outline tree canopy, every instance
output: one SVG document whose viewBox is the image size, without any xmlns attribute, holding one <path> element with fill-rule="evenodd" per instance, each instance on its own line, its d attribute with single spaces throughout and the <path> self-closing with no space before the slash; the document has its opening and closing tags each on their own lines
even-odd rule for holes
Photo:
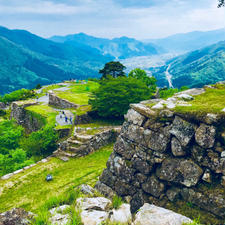
<svg viewBox="0 0 225 225">
<path fill-rule="evenodd" d="M 225 6 L 225 0 L 219 0 L 219 2 L 218 7 L 222 7 Z"/>
<path fill-rule="evenodd" d="M 138 68 L 131 70 L 129 74 L 128 73 L 128 77 L 132 77 L 142 81 L 149 87 L 151 87 L 152 90 L 155 90 L 156 88 L 156 81 L 155 77 L 149 77 L 146 72 L 146 71 L 139 68 Z"/>
<path fill-rule="evenodd" d="M 102 81 L 100 85 L 99 89 L 94 92 L 92 98 L 88 101 L 92 106 L 93 110 L 97 111 L 98 114 L 103 117 L 122 117 L 126 113 L 129 108 L 129 103 L 137 103 L 142 100 L 146 100 L 151 98 L 152 92 L 150 88 L 142 81 L 132 77 L 127 77 L 122 77 L 114 78 L 110 77 Z"/>
<path fill-rule="evenodd" d="M 102 74 L 102 78 L 106 78 L 108 74 L 114 78 L 121 76 L 125 76 L 124 70 L 126 67 L 118 61 L 116 62 L 113 61 L 106 63 L 103 69 L 99 70 L 99 73 Z"/>
</svg>

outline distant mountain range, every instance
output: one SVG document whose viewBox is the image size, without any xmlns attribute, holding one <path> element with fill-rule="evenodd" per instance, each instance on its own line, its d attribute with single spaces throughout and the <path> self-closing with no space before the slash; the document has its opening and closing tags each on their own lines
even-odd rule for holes
<svg viewBox="0 0 225 225">
<path fill-rule="evenodd" d="M 179 88 L 182 86 L 197 87 L 201 87 L 206 84 L 212 84 L 221 81 L 225 80 L 225 40 L 216 44 L 191 52 L 185 54 L 174 58 L 174 59 L 168 61 L 165 66 L 153 68 L 151 68 L 152 74 L 157 78 L 159 86 L 168 86 L 168 83 L 165 72 L 168 71 L 172 77 L 172 82 L 173 86 Z"/>
<path fill-rule="evenodd" d="M 165 51 L 172 53 L 182 53 L 199 49 L 216 43 L 220 41 L 224 41 L 225 39 L 225 28 L 222 29 L 221 29 L 210 31 L 202 32 L 204 31 L 197 31 L 186 33 L 180 34 L 176 34 L 165 38 L 159 39 L 153 39 L 145 40 L 146 43 L 150 43 L 149 42 L 161 47 Z"/>
<path fill-rule="evenodd" d="M 161 54 L 173 55 L 174 53 L 195 50 L 218 41 L 225 40 L 225 29 L 206 32 L 193 32 L 185 34 L 178 34 L 162 39 L 148 41 L 148 43 L 139 41 L 132 38 L 124 37 L 111 39 L 99 38 L 87 35 L 82 33 L 64 36 L 54 36 L 48 39 L 45 39 L 24 30 L 10 30 L 4 27 L 0 27 L 0 95 L 21 88 L 34 88 L 38 83 L 45 84 L 59 82 L 63 80 L 72 78 L 79 79 L 86 79 L 89 77 L 99 77 L 98 71 L 103 67 L 105 63 L 114 60 L 128 60 L 127 64 L 129 64 L 129 59 L 135 60 L 136 65 L 139 65 L 139 57 L 147 57 L 141 62 L 146 62 L 147 66 L 153 65 L 154 66 L 162 64 Z M 197 86 L 207 83 L 224 79 L 224 41 L 219 44 L 181 56 L 171 60 L 167 64 L 171 64 L 170 70 L 173 75 L 173 82 L 175 86 L 184 86 L 182 85 Z M 168 65 L 150 69 L 157 77 L 159 85 L 163 85 L 167 84 L 164 73 Z M 152 62 L 148 63 L 148 55 Z M 156 62 L 160 59 L 160 63 Z"/>
<path fill-rule="evenodd" d="M 66 43 L 71 45 L 76 46 L 79 44 L 82 44 L 90 46 L 90 47 L 98 49 L 103 55 L 110 55 L 116 58 L 117 59 L 124 59 L 139 56 L 155 55 L 159 53 L 165 51 L 156 45 L 151 43 L 144 43 L 135 39 L 126 37 L 117 38 L 111 39 L 113 40 L 102 38 L 98 38 L 84 34 L 85 33 L 80 33 L 78 34 L 63 36 L 54 36 L 49 39 L 49 40 L 60 43 Z"/>
<path fill-rule="evenodd" d="M 104 56 L 96 49 L 80 44 L 76 46 L 68 44 L 58 43 L 48 40 L 47 40 L 23 30 L 10 30 L 1 26 L 0 28 L 0 94 L 6 93 L 18 89 L 25 87 L 26 88 L 31 88 L 38 84 L 47 84 L 61 81 L 65 79 L 75 78 L 78 79 L 85 79 L 89 77 L 97 77 L 99 68 L 100 68 L 108 61 L 113 60 L 113 56 Z"/>
</svg>

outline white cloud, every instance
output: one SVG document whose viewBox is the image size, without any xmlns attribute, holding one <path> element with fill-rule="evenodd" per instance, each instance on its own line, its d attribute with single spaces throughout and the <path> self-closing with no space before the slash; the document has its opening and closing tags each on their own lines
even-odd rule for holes
<svg viewBox="0 0 225 225">
<path fill-rule="evenodd" d="M 140 0 L 130 0 L 124 3 L 125 0 L 0 0 L 0 17 L 1 25 L 6 26 L 10 28 L 27 29 L 34 33 L 44 36 L 49 36 L 57 34 L 62 35 L 71 33 L 84 32 L 92 35 L 104 37 L 128 36 L 135 37 L 140 39 L 161 37 L 180 32 L 187 32 L 195 30 L 207 30 L 216 29 L 220 27 L 225 27 L 225 10 L 216 8 L 217 0 L 212 4 L 212 0 L 150 0 L 146 0 L 145 4 L 139 4 Z"/>
</svg>

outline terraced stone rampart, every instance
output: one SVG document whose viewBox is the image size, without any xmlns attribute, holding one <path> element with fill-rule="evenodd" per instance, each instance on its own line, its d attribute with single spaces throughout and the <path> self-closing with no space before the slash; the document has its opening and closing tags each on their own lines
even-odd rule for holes
<svg viewBox="0 0 225 225">
<path fill-rule="evenodd" d="M 100 178 L 100 182 L 124 198 L 130 200 L 132 213 L 136 211 L 146 202 L 170 209 L 175 209 L 181 213 L 182 208 L 188 207 L 206 216 L 205 222 L 223 223 L 225 220 L 225 120 L 223 116 L 219 117 L 213 114 L 206 115 L 205 119 L 201 121 L 192 115 L 176 113 L 175 111 L 166 107 L 155 109 L 148 107 L 144 104 L 133 104 L 126 115 L 120 134 L 114 146 L 114 150 L 107 163 L 107 167 L 102 174 Z M 190 216 L 189 211 L 185 216 Z"/>
</svg>

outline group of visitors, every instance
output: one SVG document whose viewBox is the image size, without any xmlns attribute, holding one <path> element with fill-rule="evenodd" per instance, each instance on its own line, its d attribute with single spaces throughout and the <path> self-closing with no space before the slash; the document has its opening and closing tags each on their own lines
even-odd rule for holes
<svg viewBox="0 0 225 225">
<path fill-rule="evenodd" d="M 73 123 L 73 119 L 72 116 L 68 117 L 63 110 L 62 112 L 61 110 L 60 115 L 60 119 L 62 119 L 64 117 L 66 123 L 70 122 L 72 124 Z"/>
</svg>

